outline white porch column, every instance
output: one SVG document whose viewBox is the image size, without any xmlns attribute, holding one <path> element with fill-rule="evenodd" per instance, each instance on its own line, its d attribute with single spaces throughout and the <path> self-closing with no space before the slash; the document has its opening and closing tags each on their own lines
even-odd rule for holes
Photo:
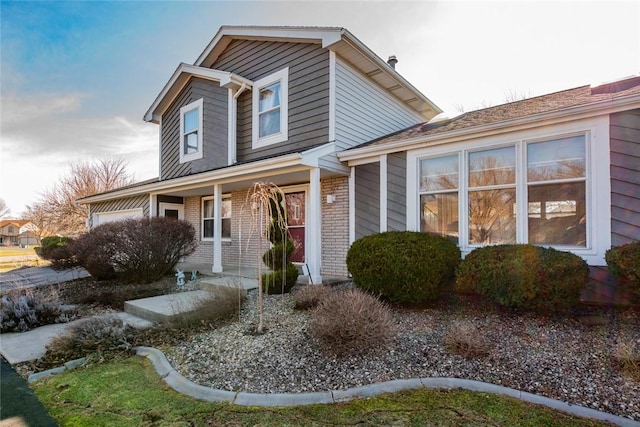
<svg viewBox="0 0 640 427">
<path fill-rule="evenodd" d="M 222 211 L 222 190 L 220 184 L 214 184 L 214 229 L 213 252 L 213 261 L 212 272 L 219 273 L 223 271 L 222 262 L 222 219 L 221 215 Z"/>
<path fill-rule="evenodd" d="M 315 284 L 322 283 L 321 270 L 321 197 L 320 172 L 320 168 L 311 168 L 310 173 L 309 207 L 308 209 L 306 226 L 308 243 L 307 244 L 307 253 L 306 262 L 308 266 L 311 281 Z"/>
</svg>

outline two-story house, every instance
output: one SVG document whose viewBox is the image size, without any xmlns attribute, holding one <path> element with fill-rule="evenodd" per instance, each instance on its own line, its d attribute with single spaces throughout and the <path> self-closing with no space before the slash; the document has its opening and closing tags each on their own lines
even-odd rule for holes
<svg viewBox="0 0 640 427">
<path fill-rule="evenodd" d="M 255 181 L 269 181 L 281 187 L 286 195 L 289 229 L 297 248 L 292 261 L 303 264 L 313 283 L 319 283 L 323 276 L 347 276 L 345 258 L 350 243 L 349 220 L 351 168 L 337 159 L 337 152 L 429 120 L 442 111 L 394 70 L 393 62 L 386 63 L 344 28 L 258 27 L 226 27 L 221 28 L 193 65 L 180 64 L 144 116 L 144 120 L 160 125 L 159 157 L 160 175 L 158 179 L 82 199 L 90 208 L 89 226 L 130 216 L 173 216 L 191 221 L 197 232 L 200 247 L 186 262 L 212 264 L 212 272 L 220 272 L 241 262 L 255 263 L 257 246 L 251 223 L 250 207 L 246 206 L 247 192 Z M 374 207 L 361 206 L 363 214 Z"/>
<path fill-rule="evenodd" d="M 242 262 L 254 265 L 258 255 L 255 234 L 251 234 L 250 206 L 246 206 L 247 191 L 255 181 L 271 181 L 285 190 L 290 233 L 298 245 L 293 261 L 303 264 L 313 283 L 319 283 L 323 276 L 347 277 L 345 258 L 351 242 L 366 235 L 387 230 L 414 230 L 444 235 L 456 241 L 464 254 L 484 244 L 531 243 L 568 250 L 584 258 L 592 267 L 605 265 L 604 254 L 611 246 L 640 240 L 640 76 L 597 86 L 585 86 L 463 114 L 453 118 L 440 118 L 440 109 L 394 70 L 394 58 L 384 62 L 344 28 L 260 27 L 222 27 L 193 65 L 180 64 L 143 118 L 160 126 L 160 178 L 80 200 L 90 206 L 90 226 L 129 216 L 173 216 L 191 221 L 198 233 L 199 249 L 185 261 L 210 264 L 214 273 L 238 267 Z"/>
</svg>

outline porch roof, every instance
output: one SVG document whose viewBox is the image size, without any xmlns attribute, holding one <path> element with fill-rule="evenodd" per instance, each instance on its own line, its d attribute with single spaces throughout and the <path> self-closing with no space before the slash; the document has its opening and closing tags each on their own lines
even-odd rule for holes
<svg viewBox="0 0 640 427">
<path fill-rule="evenodd" d="M 176 194 L 189 195 L 204 194 L 201 189 L 210 188 L 214 184 L 225 184 L 231 189 L 244 188 L 249 186 L 257 180 L 268 179 L 279 185 L 304 182 L 309 180 L 308 171 L 312 168 L 320 167 L 325 176 L 332 175 L 347 175 L 350 171 L 336 160 L 335 143 L 328 143 L 300 152 L 294 152 L 264 159 L 227 166 L 209 171 L 166 180 L 155 179 L 75 200 L 80 204 L 87 204 L 127 197 L 131 197 L 146 194 Z"/>
</svg>

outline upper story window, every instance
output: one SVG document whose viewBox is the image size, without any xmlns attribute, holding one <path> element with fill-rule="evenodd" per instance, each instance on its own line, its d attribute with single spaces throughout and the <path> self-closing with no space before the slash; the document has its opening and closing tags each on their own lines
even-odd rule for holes
<svg viewBox="0 0 640 427">
<path fill-rule="evenodd" d="M 288 67 L 275 73 L 261 79 L 255 82 L 253 91 L 252 126 L 252 144 L 253 148 L 257 148 L 284 141 L 288 139 Z"/>
<path fill-rule="evenodd" d="M 202 158 L 203 156 L 203 98 L 184 106 L 180 110 L 180 135 L 181 139 L 180 148 L 180 163 Z"/>
<path fill-rule="evenodd" d="M 419 210 L 421 231 L 442 235 L 458 241 L 462 248 L 471 249 L 476 246 L 492 244 L 527 243 L 576 248 L 588 247 L 587 224 L 590 217 L 587 202 L 587 133 L 539 141 L 522 141 L 513 145 L 494 147 L 476 151 L 463 150 L 419 159 Z"/>
<path fill-rule="evenodd" d="M 214 234 L 214 222 L 215 218 L 214 213 L 214 197 L 202 197 L 202 207 L 201 211 L 202 215 L 202 240 L 213 240 Z M 223 195 L 222 200 L 221 213 L 222 223 L 222 239 L 227 240 L 231 239 L 231 227 L 232 205 L 232 200 L 230 195 Z"/>
</svg>

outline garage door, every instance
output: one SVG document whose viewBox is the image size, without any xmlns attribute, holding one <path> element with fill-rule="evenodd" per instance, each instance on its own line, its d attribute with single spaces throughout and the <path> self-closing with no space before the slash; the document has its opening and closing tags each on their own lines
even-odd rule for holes
<svg viewBox="0 0 640 427">
<path fill-rule="evenodd" d="M 131 218 L 139 218 L 143 217 L 143 208 L 134 209 L 117 211 L 97 213 L 93 214 L 93 227 L 102 224 L 115 221 Z"/>
</svg>

